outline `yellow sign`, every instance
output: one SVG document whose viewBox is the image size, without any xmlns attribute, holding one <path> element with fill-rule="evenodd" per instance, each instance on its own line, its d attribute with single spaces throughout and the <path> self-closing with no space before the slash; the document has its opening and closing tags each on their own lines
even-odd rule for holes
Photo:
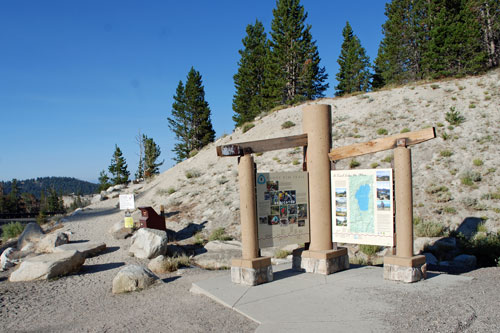
<svg viewBox="0 0 500 333">
<path fill-rule="evenodd" d="M 125 228 L 133 228 L 134 226 L 134 222 L 133 217 L 130 216 L 126 216 L 124 219 Z"/>
</svg>

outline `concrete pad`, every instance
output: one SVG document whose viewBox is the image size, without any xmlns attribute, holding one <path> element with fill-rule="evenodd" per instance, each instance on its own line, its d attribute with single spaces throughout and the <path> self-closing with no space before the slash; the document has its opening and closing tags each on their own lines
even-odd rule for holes
<svg viewBox="0 0 500 333">
<path fill-rule="evenodd" d="M 466 283 L 472 279 L 468 277 L 440 274 L 430 274 L 429 279 L 412 284 L 383 280 L 383 267 L 363 266 L 355 266 L 350 269 L 326 276 L 318 274 L 304 273 L 293 271 L 290 264 L 273 266 L 275 281 L 257 286 L 242 286 L 231 283 L 229 272 L 219 277 L 193 283 L 192 292 L 203 294 L 259 323 L 258 332 L 274 332 L 278 331 L 297 332 L 309 331 L 326 332 L 367 331 L 372 332 L 387 331 L 386 315 L 394 310 L 393 305 L 384 300 L 384 295 L 393 292 L 405 291 L 410 297 L 411 293 L 424 290 L 430 293 L 451 285 Z"/>
</svg>

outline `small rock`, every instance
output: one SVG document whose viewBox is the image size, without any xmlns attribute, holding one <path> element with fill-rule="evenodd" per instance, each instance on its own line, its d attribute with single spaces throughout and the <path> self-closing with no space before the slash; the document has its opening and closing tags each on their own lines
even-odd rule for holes
<svg viewBox="0 0 500 333">
<path fill-rule="evenodd" d="M 150 259 L 160 255 L 166 254 L 167 250 L 167 243 L 168 241 L 166 232 L 161 230 L 146 228 L 141 228 L 135 233 L 131 239 L 132 243 L 128 253 L 132 253 L 136 257 L 142 259 Z"/>
<path fill-rule="evenodd" d="M 124 221 L 117 221 L 109 230 L 110 234 L 116 239 L 124 239 L 132 235 L 134 231 L 130 228 L 125 228 L 124 225 Z"/>
<path fill-rule="evenodd" d="M 112 286 L 112 290 L 113 294 L 116 294 L 134 291 L 138 291 L 147 288 L 160 279 L 152 272 L 148 269 L 137 265 L 127 265 L 119 271 L 113 280 Z"/>
<path fill-rule="evenodd" d="M 15 248 L 10 247 L 6 249 L 5 249 L 0 256 L 0 271 L 4 271 L 9 269 L 11 267 L 15 266 L 18 261 L 18 260 L 12 258 L 12 254 L 15 252 Z"/>
<path fill-rule="evenodd" d="M 36 250 L 34 250 L 38 253 L 51 253 L 53 252 L 55 247 L 65 244 L 69 243 L 69 238 L 67 234 L 68 233 L 60 232 L 56 232 L 58 233 L 53 233 L 45 235 L 36 245 Z"/>
<path fill-rule="evenodd" d="M 24 230 L 19 237 L 17 243 L 17 249 L 21 249 L 29 242 L 37 242 L 43 237 L 45 233 L 44 232 L 38 224 L 34 222 L 29 222 L 26 226 Z"/>
<path fill-rule="evenodd" d="M 47 280 L 59 276 L 63 276 L 72 273 L 78 272 L 85 261 L 85 257 L 82 253 L 75 251 L 65 251 L 63 252 L 46 254 L 26 259 L 20 264 L 18 269 L 11 273 L 9 280 L 12 282 L 42 280 Z"/>
</svg>

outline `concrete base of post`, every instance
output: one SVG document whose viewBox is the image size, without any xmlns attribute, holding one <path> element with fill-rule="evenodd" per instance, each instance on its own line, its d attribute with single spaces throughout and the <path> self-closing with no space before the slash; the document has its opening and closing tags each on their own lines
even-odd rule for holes
<svg viewBox="0 0 500 333">
<path fill-rule="evenodd" d="M 397 281 L 401 281 L 406 283 L 410 283 L 417 282 L 421 280 L 426 278 L 427 274 L 427 267 L 426 263 L 425 256 L 421 255 L 410 257 L 399 257 L 392 255 L 386 255 L 384 258 L 384 279 L 389 280 Z"/>
<path fill-rule="evenodd" d="M 293 251 L 293 261 L 292 268 L 295 270 L 318 274 L 328 275 L 340 271 L 344 270 L 349 268 L 349 261 L 347 248 L 340 248 L 337 250 L 332 250 L 314 251 L 306 250 L 302 249 L 297 249 Z"/>
<path fill-rule="evenodd" d="M 253 286 L 273 281 L 273 273 L 271 261 L 271 257 L 259 257 L 261 258 L 249 259 L 233 259 L 231 267 L 231 279 L 233 283 Z"/>
</svg>

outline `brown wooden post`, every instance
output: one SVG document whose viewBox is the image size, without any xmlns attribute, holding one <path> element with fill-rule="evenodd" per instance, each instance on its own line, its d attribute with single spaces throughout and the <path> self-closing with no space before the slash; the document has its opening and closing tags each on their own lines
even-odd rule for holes
<svg viewBox="0 0 500 333">
<path fill-rule="evenodd" d="M 241 231 L 242 239 L 242 259 L 253 259 L 258 257 L 258 245 L 257 228 L 256 205 L 255 182 L 255 169 L 253 156 L 251 154 L 247 154 L 240 157 L 239 160 L 238 170 L 239 174 L 240 198 Z"/>
</svg>

